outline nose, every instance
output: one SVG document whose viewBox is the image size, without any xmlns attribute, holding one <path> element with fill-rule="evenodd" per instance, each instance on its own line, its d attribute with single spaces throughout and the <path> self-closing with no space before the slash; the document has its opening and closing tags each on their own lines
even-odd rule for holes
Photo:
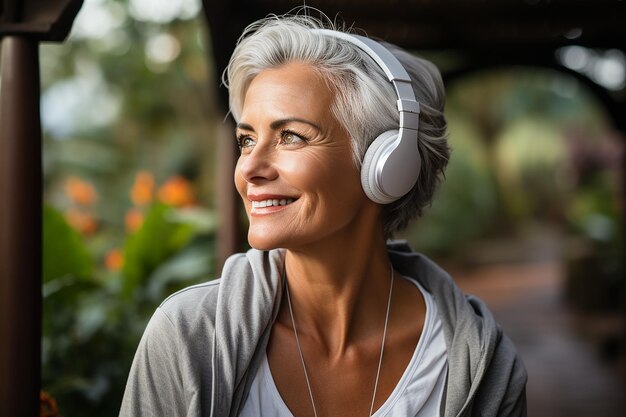
<svg viewBox="0 0 626 417">
<path fill-rule="evenodd" d="M 272 180 L 277 177 L 277 172 L 274 159 L 274 155 L 275 153 L 271 146 L 266 146 L 259 143 L 248 153 L 240 156 L 237 166 L 237 170 L 243 179 L 249 183 L 259 183 L 259 182 Z"/>
</svg>

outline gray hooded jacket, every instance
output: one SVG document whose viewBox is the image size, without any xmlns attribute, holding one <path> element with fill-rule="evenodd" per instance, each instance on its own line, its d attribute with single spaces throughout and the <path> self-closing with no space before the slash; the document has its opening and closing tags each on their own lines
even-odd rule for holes
<svg viewBox="0 0 626 417">
<path fill-rule="evenodd" d="M 237 416 L 242 407 L 267 345 L 271 328 L 278 311 L 282 293 L 281 276 L 284 257 L 283 249 L 266 252 L 251 250 L 246 253 L 234 255 L 226 262 L 221 279 L 183 289 L 166 299 L 155 312 L 142 337 L 131 368 L 120 413 L 124 417 L 155 416 L 180 417 Z M 397 243 L 388 245 L 389 257 L 395 269 L 405 276 L 415 279 L 432 294 L 437 304 L 445 335 L 449 367 L 443 412 L 443 417 L 480 416 L 526 416 L 525 388 L 527 375 L 512 343 L 502 332 L 485 305 L 477 298 L 464 296 L 446 272 L 422 255 L 412 252 L 406 244 Z"/>
</svg>

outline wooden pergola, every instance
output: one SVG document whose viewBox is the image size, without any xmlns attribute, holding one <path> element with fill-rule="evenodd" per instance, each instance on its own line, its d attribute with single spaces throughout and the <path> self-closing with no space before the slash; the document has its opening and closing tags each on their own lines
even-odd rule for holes
<svg viewBox="0 0 626 417">
<path fill-rule="evenodd" d="M 41 133 L 39 117 L 39 95 L 38 44 L 43 41 L 64 41 L 83 0 L 0 0 L 1 77 L 0 118 L 0 411 L 5 416 L 37 416 L 40 382 L 41 284 L 41 198 L 42 194 Z M 448 80 L 482 69 L 511 65 L 524 65 L 552 68 L 570 73 L 591 89 L 604 105 L 615 126 L 626 138 L 626 93 L 613 94 L 581 75 L 559 65 L 555 58 L 555 50 L 561 46 L 578 45 L 593 48 L 626 50 L 626 2 L 617 0 L 441 0 L 311 0 L 306 3 L 321 10 L 332 18 L 338 16 L 349 25 L 353 23 L 370 34 L 413 50 L 456 50 L 462 53 L 463 63 L 442 75 Z M 284 13 L 301 3 L 282 0 L 237 0 L 225 1 L 203 0 L 205 17 L 210 31 L 216 74 L 224 70 L 237 39 L 246 25 L 270 13 Z M 219 194 L 220 229 L 218 235 L 218 258 L 222 260 L 242 247 L 243 233 L 239 221 L 239 199 L 231 183 L 236 154 L 233 140 L 220 141 Z M 220 88 L 220 99 L 225 114 L 227 107 L 226 90 Z"/>
</svg>

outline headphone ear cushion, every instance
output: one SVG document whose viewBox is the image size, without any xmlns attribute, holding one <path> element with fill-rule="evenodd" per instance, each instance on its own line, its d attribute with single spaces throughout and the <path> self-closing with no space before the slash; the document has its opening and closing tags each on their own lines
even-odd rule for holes
<svg viewBox="0 0 626 417">
<path fill-rule="evenodd" d="M 363 190 L 369 199 L 380 204 L 388 204 L 398 199 L 391 198 L 383 193 L 380 185 L 376 180 L 376 172 L 380 169 L 384 169 L 384 166 L 378 166 L 384 163 L 380 160 L 387 153 L 383 151 L 392 143 L 396 140 L 399 134 L 399 130 L 390 130 L 382 133 L 371 143 L 366 152 L 361 168 L 361 182 Z"/>
</svg>

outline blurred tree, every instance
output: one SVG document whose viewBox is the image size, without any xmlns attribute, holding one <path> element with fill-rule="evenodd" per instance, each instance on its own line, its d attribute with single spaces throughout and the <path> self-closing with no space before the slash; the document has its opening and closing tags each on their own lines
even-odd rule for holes
<svg viewBox="0 0 626 417">
<path fill-rule="evenodd" d="M 466 250 L 470 241 L 480 238 L 522 235 L 535 225 L 541 225 L 537 229 L 547 226 L 565 231 L 571 230 L 572 211 L 584 194 L 585 168 L 591 164 L 604 180 L 593 182 L 592 188 L 613 200 L 619 197 L 622 148 L 601 106 L 576 80 L 554 71 L 528 68 L 510 68 L 477 74 L 458 80 L 449 87 L 446 113 L 449 123 L 449 140 L 453 150 L 445 181 L 427 215 L 416 223 L 405 235 L 421 250 L 449 255 Z M 614 229 L 623 214 L 617 209 L 611 212 Z"/>
</svg>

